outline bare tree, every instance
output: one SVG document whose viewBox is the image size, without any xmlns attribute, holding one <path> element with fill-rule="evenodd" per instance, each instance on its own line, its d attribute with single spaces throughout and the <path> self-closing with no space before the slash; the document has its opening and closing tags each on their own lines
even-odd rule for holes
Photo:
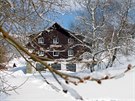
<svg viewBox="0 0 135 101">
<path fill-rule="evenodd" d="M 34 62 L 38 62 L 45 66 L 42 68 L 44 68 L 48 69 L 52 74 L 52 75 L 61 87 L 64 93 L 70 92 L 72 96 L 73 92 L 77 96 L 73 96 L 77 99 L 83 100 L 83 99 L 76 91 L 72 92 L 71 90 L 66 84 L 72 83 L 76 85 L 79 83 L 83 83 L 86 80 L 95 81 L 99 84 L 101 84 L 101 81 L 104 80 L 116 78 L 114 77 L 116 76 L 110 77 L 107 75 L 104 77 L 100 79 L 97 79 L 90 76 L 82 77 L 72 75 L 61 72 L 53 68 L 47 64 L 47 62 L 45 62 L 40 59 L 35 55 L 30 53 L 24 46 L 23 43 L 21 43 L 16 40 L 11 35 L 11 33 L 24 33 L 31 31 L 39 30 L 38 26 L 40 25 L 36 24 L 43 20 L 44 18 L 45 20 L 47 19 L 43 17 L 43 15 L 47 16 L 47 15 L 50 10 L 53 11 L 54 11 L 53 7 L 57 8 L 58 7 L 63 7 L 63 0 L 51 0 L 53 1 L 47 0 L 10 0 L 0 0 L 0 36 L 6 41 L 13 46 L 28 63 L 30 63 L 32 67 L 36 69 L 33 65 L 29 60 L 30 57 Z M 96 35 L 100 32 L 97 28 L 103 25 L 102 23 L 98 24 L 95 19 L 96 19 L 95 14 L 95 9 L 99 6 L 96 6 L 100 3 L 98 1 L 93 3 L 91 4 L 95 4 L 91 8 L 87 7 L 92 10 L 92 31 L 93 32 L 89 32 L 90 34 L 92 33 L 92 38 L 93 38 L 92 42 L 92 46 L 93 50 L 97 50 L 96 51 L 93 55 L 93 62 L 95 62 L 95 57 L 98 53 L 102 53 L 97 51 L 100 50 L 98 48 L 97 40 L 99 40 L 98 36 Z M 59 89 L 54 85 L 52 83 L 48 82 L 46 78 L 42 73 L 40 70 L 37 70 L 46 83 L 51 86 L 51 87 L 57 91 L 61 90 Z M 3 77 L 0 76 L 1 83 L 2 85 L 5 84 Z M 64 81 L 65 79 L 65 83 L 59 80 L 57 76 L 61 77 Z M 125 73 L 130 70 L 132 66 L 130 65 L 124 73 Z M 6 90 L 2 88 L 0 91 L 5 92 L 6 92 Z M 92 3 L 89 0 L 88 4 Z M 46 58 L 46 61 L 50 60 L 47 58 Z M 13 88 L 12 90 L 16 89 L 17 88 Z M 86 3 L 88 2 L 83 2 Z M 105 51 L 107 50 L 102 50 Z M 3 87 L 5 86 L 0 86 Z"/>
<path fill-rule="evenodd" d="M 92 56 L 96 57 L 98 61 L 102 61 L 101 54 L 105 52 L 108 54 L 105 56 L 109 57 L 108 63 L 106 67 L 107 68 L 110 66 L 112 66 L 114 61 L 116 58 L 117 53 L 120 53 L 120 50 L 123 50 L 126 44 L 126 46 L 130 46 L 130 49 L 127 50 L 131 50 L 131 45 L 129 45 L 129 43 L 130 41 L 133 45 L 132 37 L 133 33 L 134 33 L 132 28 L 134 27 L 134 24 L 131 24 L 130 20 L 129 22 L 130 17 L 129 15 L 131 10 L 135 8 L 133 6 L 134 4 L 132 0 L 119 1 L 113 0 L 77 0 L 77 2 L 76 3 L 80 5 L 82 8 L 80 16 L 77 17 L 77 21 L 73 22 L 72 25 L 72 29 L 78 33 L 82 33 L 82 35 L 86 37 L 86 42 L 88 42 L 91 48 L 91 52 Z M 124 41 L 127 40 L 127 43 Z M 128 26 L 128 30 L 127 28 Z"/>
</svg>

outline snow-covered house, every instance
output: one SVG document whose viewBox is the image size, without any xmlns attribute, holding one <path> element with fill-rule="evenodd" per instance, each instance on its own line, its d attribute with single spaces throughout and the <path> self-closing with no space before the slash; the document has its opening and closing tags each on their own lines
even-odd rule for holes
<svg viewBox="0 0 135 101">
<path fill-rule="evenodd" d="M 87 47 L 83 46 L 84 42 L 82 40 L 85 38 L 72 32 L 61 27 L 58 23 L 54 23 L 53 25 L 45 30 L 40 32 L 37 34 L 33 34 L 29 36 L 29 41 L 27 45 L 26 46 L 32 53 L 37 55 L 41 57 L 47 57 L 53 59 L 66 59 L 74 57 L 77 57 L 87 51 L 90 51 Z"/>
</svg>

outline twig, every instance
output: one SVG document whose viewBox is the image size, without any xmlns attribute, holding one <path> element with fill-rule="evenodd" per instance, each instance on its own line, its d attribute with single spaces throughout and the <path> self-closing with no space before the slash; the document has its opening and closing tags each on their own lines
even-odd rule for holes
<svg viewBox="0 0 135 101">
<path fill-rule="evenodd" d="M 42 61 L 42 60 L 37 58 L 34 54 L 29 53 L 22 45 L 17 42 L 11 37 L 10 37 L 6 31 L 5 32 L 1 26 L 0 28 L 0 32 L 2 32 L 4 40 L 5 39 L 6 40 L 12 45 L 22 51 L 29 56 L 35 61 L 37 61 L 44 65 L 50 72 L 53 72 L 61 77 L 66 80 L 68 80 L 69 77 L 78 79 L 78 80 L 82 81 L 83 80 L 79 77 L 70 75 L 60 72 L 59 71 L 54 69 L 50 66 L 49 67 L 47 63 Z M 46 60 L 48 60 L 47 57 Z"/>
<path fill-rule="evenodd" d="M 42 75 L 41 71 L 38 71 L 38 72 L 40 75 L 48 85 L 49 85 L 54 89 L 57 91 L 60 91 L 60 89 L 59 89 L 51 83 L 48 82 L 46 78 Z M 36 70 L 36 68 L 31 62 L 27 60 L 25 56 L 22 54 L 20 50 L 16 48 L 20 54 L 32 67 Z"/>
</svg>

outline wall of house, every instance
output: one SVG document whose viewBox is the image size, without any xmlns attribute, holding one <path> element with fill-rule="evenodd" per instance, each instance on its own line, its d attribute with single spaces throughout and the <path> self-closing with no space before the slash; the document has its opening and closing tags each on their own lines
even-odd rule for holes
<svg viewBox="0 0 135 101">
<path fill-rule="evenodd" d="M 68 39 L 71 37 L 68 35 L 65 34 L 67 33 L 64 34 L 56 30 L 52 30 L 54 31 L 50 31 L 49 33 L 45 31 L 40 35 L 41 36 L 38 36 L 36 41 L 38 41 L 38 39 L 39 37 L 43 37 L 44 39 L 44 43 L 42 44 L 38 44 L 46 50 L 49 50 L 49 55 L 47 54 L 48 57 L 52 57 L 56 59 L 63 58 L 68 58 L 68 51 L 69 47 L 76 43 L 76 41 L 73 42 L 75 43 L 70 44 L 68 43 Z M 60 52 L 59 55 L 60 56 L 53 56 L 53 51 L 55 51 L 55 50 Z M 54 37 L 55 39 L 57 37 L 59 41 L 59 43 L 58 44 L 54 44 L 53 41 Z M 77 52 L 75 50 L 79 48 L 75 48 L 73 49 L 75 52 L 73 53 L 75 53 Z M 39 47 L 36 48 L 39 49 Z"/>
<path fill-rule="evenodd" d="M 61 29 L 57 28 L 59 29 L 54 29 L 46 30 L 41 33 L 38 34 L 38 36 L 36 36 L 33 42 L 32 41 L 34 48 L 35 46 L 35 51 L 34 49 L 33 53 L 38 55 L 38 51 L 41 50 L 39 51 L 43 50 L 47 52 L 43 55 L 42 55 L 43 57 L 46 56 L 50 58 L 58 59 L 62 58 L 66 59 L 70 57 L 74 57 L 72 56 L 68 56 L 68 49 L 72 49 L 75 57 L 76 55 L 77 57 L 85 51 L 86 51 L 86 47 L 84 47 L 80 45 L 76 45 L 76 44 L 80 44 L 81 43 L 72 36 L 65 30 L 60 28 Z M 44 38 L 44 43 L 38 43 L 38 38 L 39 38 L 42 37 Z M 59 41 L 59 43 L 55 44 L 53 43 L 53 39 L 57 37 Z M 58 56 L 54 56 L 54 53 L 52 52 L 59 52 L 59 55 Z M 70 43 L 69 44 L 68 39 L 72 39 L 74 41 Z"/>
<path fill-rule="evenodd" d="M 48 61 L 47 64 L 51 66 L 53 66 L 51 67 L 57 70 L 61 70 L 68 71 L 77 72 L 83 70 L 81 69 L 85 69 L 86 68 L 82 66 L 84 66 L 84 63 L 75 63 L 61 62 L 57 64 L 53 62 L 55 61 Z M 35 62 L 35 66 L 36 68 L 40 68 L 44 65 L 41 65 L 41 64 L 37 62 L 36 64 Z M 41 71 L 43 71 L 42 68 Z"/>
</svg>

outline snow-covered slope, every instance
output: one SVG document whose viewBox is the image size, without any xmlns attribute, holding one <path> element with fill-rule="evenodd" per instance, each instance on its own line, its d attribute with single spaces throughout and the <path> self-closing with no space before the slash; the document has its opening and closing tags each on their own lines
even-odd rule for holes
<svg viewBox="0 0 135 101">
<path fill-rule="evenodd" d="M 132 70 L 125 75 L 125 76 L 118 79 L 107 80 L 102 82 L 102 84 L 97 84 L 96 82 L 92 81 L 88 81 L 77 86 L 71 84 L 65 86 L 69 86 L 71 88 L 75 88 L 73 89 L 85 99 L 83 100 L 90 101 L 113 101 L 134 101 L 135 97 L 135 71 L 133 70 Z M 19 85 L 25 81 L 28 78 L 27 82 L 22 86 L 16 90 L 18 93 L 18 94 L 14 92 L 10 92 L 11 95 L 4 98 L 1 97 L 1 101 L 5 101 L 3 100 L 10 101 L 76 101 L 73 96 L 76 96 L 69 93 L 66 94 L 61 91 L 58 92 L 53 89 L 43 81 L 39 75 L 40 74 L 35 74 L 35 76 L 28 74 L 26 75 L 22 73 L 24 72 L 18 71 L 11 74 L 16 77 L 8 77 L 9 81 L 12 85 Z M 97 77 L 105 74 L 106 73 L 110 73 L 114 74 L 115 72 L 117 75 L 118 71 L 114 70 L 107 70 L 109 71 L 104 70 L 104 71 L 96 73 L 93 73 L 93 76 Z M 56 86 L 59 87 L 59 86 L 55 80 L 53 78 L 50 73 L 44 73 L 45 77 L 47 77 L 51 83 L 52 83 Z M 70 89 L 70 90 L 74 91 L 71 89 Z"/>
<path fill-rule="evenodd" d="M 135 101 L 135 68 L 126 73 L 124 76 L 122 75 L 110 80 L 106 80 L 102 81 L 102 84 L 97 84 L 97 82 L 93 81 L 86 81 L 83 83 L 81 83 L 76 86 L 70 83 L 66 85 L 63 80 L 59 78 L 59 80 L 64 83 L 62 83 L 64 89 L 68 89 L 69 91 L 67 94 L 63 93 L 63 89 L 60 86 L 52 76 L 52 74 L 48 72 L 44 72 L 43 74 L 49 82 L 59 88 L 54 90 L 53 88 L 44 82 L 44 81 L 38 73 L 35 73 L 34 76 L 31 74 L 24 74 L 23 69 L 18 69 L 18 67 L 17 67 L 11 71 L 7 71 L 7 73 L 3 72 L 1 72 L 1 75 L 9 74 L 13 74 L 11 75 L 6 76 L 6 78 L 12 86 L 17 86 L 21 85 L 25 80 L 27 82 L 25 83 L 17 89 L 16 90 L 17 93 L 13 92 L 15 91 L 8 92 L 12 95 L 5 96 L 5 95 L 1 93 L 0 96 L 0 101 L 76 101 L 76 99 L 74 98 L 81 97 L 86 101 Z M 124 59 L 121 61 L 126 61 L 122 63 L 124 64 L 118 65 L 116 61 L 114 67 L 104 70 L 99 70 L 96 72 L 91 73 L 88 71 L 82 71 L 74 73 L 63 71 L 66 73 L 70 73 L 71 75 L 84 76 L 89 75 L 95 78 L 100 78 L 106 75 L 111 75 L 109 76 L 118 75 L 122 73 L 126 70 L 128 64 L 130 63 L 135 66 L 134 58 L 130 59 L 129 57 L 128 61 Z"/>
<path fill-rule="evenodd" d="M 14 62 L 15 63 L 17 67 L 21 67 L 26 66 L 26 62 L 24 58 L 20 57 L 16 58 L 15 58 L 8 62 L 10 63 L 6 64 L 8 65 L 6 66 L 13 67 Z"/>
</svg>

